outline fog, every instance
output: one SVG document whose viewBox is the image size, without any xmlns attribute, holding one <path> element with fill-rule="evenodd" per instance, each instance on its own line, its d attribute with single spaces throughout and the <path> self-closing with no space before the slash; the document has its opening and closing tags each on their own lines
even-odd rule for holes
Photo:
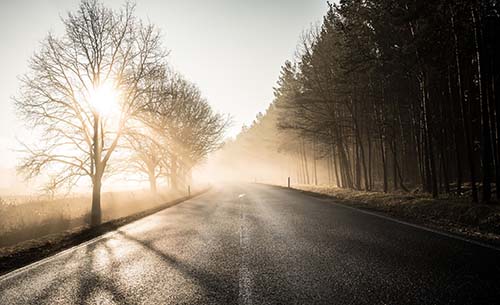
<svg viewBox="0 0 500 305">
<path fill-rule="evenodd" d="M 209 155 L 207 162 L 199 169 L 198 173 L 203 182 L 232 182 L 237 181 L 255 183 L 265 183 L 279 185 L 287 185 L 289 177 L 291 185 L 308 184 L 325 184 L 334 185 L 335 179 L 329 168 L 328 153 L 320 150 L 314 151 L 312 142 L 304 141 L 293 131 L 279 128 L 278 119 L 279 110 L 273 104 L 263 113 L 259 113 L 249 127 L 245 126 L 237 136 L 226 141 L 221 149 Z"/>
</svg>

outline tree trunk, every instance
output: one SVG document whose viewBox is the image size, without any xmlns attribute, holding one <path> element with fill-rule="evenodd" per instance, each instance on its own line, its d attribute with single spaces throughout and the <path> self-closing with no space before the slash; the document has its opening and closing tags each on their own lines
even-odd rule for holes
<svg viewBox="0 0 500 305">
<path fill-rule="evenodd" d="M 383 192 L 386 193 L 388 192 L 388 188 L 387 169 L 386 158 L 385 154 L 384 141 L 383 137 L 381 134 L 380 139 L 381 157 L 383 172 Z"/>
<path fill-rule="evenodd" d="M 497 162 L 496 167 L 496 193 L 497 201 L 500 202 L 500 185 L 499 187 L 500 181 L 500 102 L 499 98 L 500 82 L 500 58 L 496 61 L 498 61 L 496 69 L 497 73 L 494 80 L 493 90 L 493 94 L 495 101 L 494 100 L 495 105 L 496 119 L 496 145 L 497 151 L 496 158 Z M 496 56 L 500 57 L 499 52 L 500 54 L 500 46 L 497 51 Z M 498 41 L 497 44 L 500 44 Z"/>
<path fill-rule="evenodd" d="M 423 128 L 426 150 L 426 157 L 428 166 L 427 170 L 428 170 L 427 176 L 431 187 L 432 197 L 435 198 L 438 196 L 437 175 L 434 152 L 434 143 L 432 134 L 430 126 L 432 126 L 430 110 L 429 109 L 430 102 L 429 102 L 428 79 L 425 71 L 422 74 L 421 86 L 422 94 L 423 126 Z"/>
<path fill-rule="evenodd" d="M 454 146 L 450 147 L 455 150 L 456 172 L 456 194 L 461 196 L 462 190 L 463 177 L 462 168 L 462 154 L 461 149 L 463 145 L 462 137 L 460 135 L 464 133 L 461 130 L 461 117 L 460 112 L 454 97 L 454 91 L 452 87 L 452 74 L 450 65 L 448 65 L 448 88 L 449 102 L 451 106 L 453 113 L 457 119 L 453 121 L 452 130 L 454 138 Z"/>
<path fill-rule="evenodd" d="M 173 190 L 177 190 L 179 189 L 178 180 L 178 171 L 177 156 L 173 155 L 171 158 L 171 162 L 170 167 L 171 165 L 170 174 L 171 187 Z"/>
<path fill-rule="evenodd" d="M 150 188 L 150 192 L 154 194 L 158 193 L 157 192 L 157 179 L 155 174 L 154 173 L 150 173 L 149 178 Z"/>
<path fill-rule="evenodd" d="M 500 180 L 500 101 L 499 97 L 500 85 L 500 42 L 497 36 L 500 31 L 500 18 L 498 15 L 494 16 L 490 15 L 489 23 L 488 40 L 490 44 L 490 53 L 492 57 L 492 66 L 491 70 L 493 71 L 492 80 L 492 95 L 491 104 L 496 106 L 492 107 L 495 111 L 496 138 L 493 144 L 496 148 L 496 180 L 495 178 L 496 186 L 496 193 L 497 201 L 500 202 L 500 186 L 499 188 Z"/>
<path fill-rule="evenodd" d="M 314 181 L 315 185 L 318 185 L 317 167 L 316 154 L 316 140 L 314 140 L 313 145 L 313 161 L 314 177 Z"/>
<path fill-rule="evenodd" d="M 480 110 L 481 116 L 481 152 L 483 168 L 482 173 L 483 177 L 482 180 L 483 184 L 482 191 L 482 202 L 489 203 L 491 199 L 491 172 L 492 162 L 491 139 L 491 132 L 489 120 L 489 111 L 487 87 L 487 78 L 488 74 L 487 69 L 487 61 L 483 56 L 484 49 L 482 45 L 482 38 L 478 13 L 473 7 L 471 11 L 475 30 L 474 31 L 475 48 L 477 64 L 477 68 L 479 87 Z"/>
<path fill-rule="evenodd" d="M 373 189 L 373 184 L 372 165 L 372 148 L 371 137 L 369 136 L 367 137 L 368 145 L 368 186 L 369 186 L 367 190 L 369 191 Z"/>
<path fill-rule="evenodd" d="M 478 195 L 476 183 L 476 177 L 474 161 L 473 145 L 472 143 L 470 123 L 467 117 L 466 104 L 462 84 L 462 71 L 460 63 L 460 55 L 458 41 L 458 37 L 457 30 L 455 24 L 455 13 L 452 7 L 450 5 L 451 13 L 451 21 L 453 32 L 454 46 L 455 54 L 455 60 L 457 71 L 457 89 L 459 96 L 459 103 L 460 113 L 466 144 L 467 159 L 469 167 L 470 181 L 471 185 L 472 201 L 474 202 L 478 202 Z"/>
<path fill-rule="evenodd" d="M 297 164 L 298 182 L 300 184 L 304 184 L 304 180 L 303 165 L 302 166 L 303 162 L 300 152 L 297 152 L 297 157 L 296 155 L 297 160 Z"/>
<path fill-rule="evenodd" d="M 93 185 L 92 194 L 91 217 L 91 227 L 94 227 L 100 225 L 102 220 L 101 205 L 101 189 L 102 177 L 103 165 L 101 162 L 101 154 L 102 150 L 101 141 L 102 139 L 99 138 L 100 130 L 99 131 L 100 123 L 100 117 L 98 113 L 94 113 L 93 138 L 93 145 L 92 162 L 92 169 L 93 173 L 92 180 L 92 187 Z"/>
<path fill-rule="evenodd" d="M 357 190 L 361 190 L 361 170 L 360 166 L 359 147 L 357 139 L 355 142 L 354 152 L 355 158 L 353 158 L 354 163 L 355 175 L 355 187 Z"/>
<path fill-rule="evenodd" d="M 345 183 L 344 187 L 351 188 L 352 190 L 353 186 L 352 169 L 350 165 L 350 161 L 348 160 L 345 148 L 343 144 L 342 144 L 341 148 L 339 145 L 339 151 L 341 168 L 343 172 L 343 181 L 345 181 Z"/>
<path fill-rule="evenodd" d="M 356 125 L 355 130 L 356 128 L 357 147 L 359 147 L 359 153 L 361 161 L 361 165 L 363 170 L 364 182 L 364 186 L 366 192 L 370 189 L 369 178 L 368 170 L 365 157 L 365 151 L 364 147 L 359 130 L 358 129 L 358 125 L 356 122 Z M 359 188 L 361 188 L 361 185 L 359 185 Z"/>
<path fill-rule="evenodd" d="M 333 170 L 335 175 L 336 184 L 340 189 L 342 181 L 340 179 L 338 162 L 335 154 L 335 150 L 332 144 L 331 150 L 331 154 Z"/>
<path fill-rule="evenodd" d="M 398 185 L 398 172 L 397 165 L 398 167 L 397 160 L 397 156 L 395 140 L 393 139 L 391 142 L 390 146 L 392 150 L 393 168 L 393 184 L 394 190 L 397 190 L 399 188 Z"/>
<path fill-rule="evenodd" d="M 310 180 L 308 168 L 307 156 L 305 146 L 304 140 L 302 140 L 302 153 L 304 169 L 305 177 L 305 182 L 308 186 L 310 184 Z"/>
<path fill-rule="evenodd" d="M 100 225 L 102 220 L 101 203 L 101 178 L 96 176 L 93 180 L 92 199 L 91 220 L 91 227 L 94 227 Z"/>
<path fill-rule="evenodd" d="M 327 169 L 328 181 L 328 185 L 332 185 L 332 180 L 331 163 L 331 159 L 329 155 L 328 154 L 326 159 L 327 163 Z"/>
</svg>

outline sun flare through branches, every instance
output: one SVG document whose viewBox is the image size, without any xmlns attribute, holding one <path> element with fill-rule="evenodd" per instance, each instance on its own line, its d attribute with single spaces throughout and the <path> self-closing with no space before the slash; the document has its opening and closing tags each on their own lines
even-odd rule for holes
<svg viewBox="0 0 500 305">
<path fill-rule="evenodd" d="M 105 82 L 90 90 L 89 97 L 89 102 L 94 111 L 95 111 L 104 117 L 109 117 L 116 116 L 120 111 L 120 104 L 121 92 L 118 90 L 113 82 Z"/>
<path fill-rule="evenodd" d="M 227 123 L 221 115 L 214 113 L 195 86 L 168 73 L 167 50 L 163 47 L 160 32 L 154 25 L 144 23 L 134 17 L 134 5 L 127 2 L 121 10 L 113 10 L 96 1 L 84 0 L 77 11 L 69 14 L 63 20 L 66 31 L 60 38 L 50 33 L 29 62 L 30 71 L 21 78 L 21 90 L 15 101 L 19 113 L 29 127 L 40 134 L 38 143 L 23 144 L 25 156 L 18 168 L 29 178 L 43 174 L 49 176 L 51 190 L 63 185 L 71 188 L 79 184 L 82 179 L 91 184 L 92 190 L 91 225 L 98 225 L 101 221 L 101 191 L 103 179 L 112 175 L 124 177 L 123 172 L 131 172 L 130 176 L 137 176 L 138 172 L 148 177 L 152 192 L 156 192 L 156 180 L 168 181 L 171 188 L 182 187 L 189 178 L 192 167 L 214 148 L 218 146 Z M 130 170 L 132 162 L 137 164 L 139 169 Z M 125 161 L 120 164 L 120 159 L 133 159 Z"/>
</svg>

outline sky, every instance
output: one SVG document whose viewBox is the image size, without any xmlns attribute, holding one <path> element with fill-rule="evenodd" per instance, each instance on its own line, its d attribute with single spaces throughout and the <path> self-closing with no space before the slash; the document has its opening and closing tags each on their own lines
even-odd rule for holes
<svg viewBox="0 0 500 305">
<path fill-rule="evenodd" d="M 206 98 L 217 111 L 231 115 L 233 123 L 227 134 L 228 137 L 236 135 L 244 124 L 250 124 L 257 113 L 265 110 L 273 98 L 273 87 L 277 80 L 281 66 L 285 60 L 293 58 L 301 33 L 320 21 L 327 8 L 326 0 L 156 0 L 137 0 L 136 5 L 136 16 L 157 25 L 161 30 L 165 47 L 170 50 L 169 63 L 189 80 L 197 84 Z M 0 144 L 1 169 L 15 168 L 17 139 L 28 138 L 30 133 L 16 117 L 12 99 L 18 92 L 19 84 L 17 77 L 27 72 L 27 62 L 49 31 L 59 35 L 63 33 L 61 18 L 78 7 L 80 0 L 40 0 L 36 1 L 18 0 L 12 1 L 0 0 Z M 104 5 L 118 9 L 125 2 L 121 0 L 104 0 Z"/>
</svg>

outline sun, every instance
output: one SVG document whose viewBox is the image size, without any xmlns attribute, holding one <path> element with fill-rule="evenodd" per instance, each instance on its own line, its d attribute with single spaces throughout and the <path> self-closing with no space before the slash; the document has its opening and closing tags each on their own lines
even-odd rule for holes
<svg viewBox="0 0 500 305">
<path fill-rule="evenodd" d="M 113 83 L 107 82 L 100 85 L 92 90 L 89 95 L 89 101 L 91 106 L 102 116 L 108 117 L 113 115 L 120 111 L 120 107 L 119 102 L 120 92 L 114 87 Z"/>
</svg>

